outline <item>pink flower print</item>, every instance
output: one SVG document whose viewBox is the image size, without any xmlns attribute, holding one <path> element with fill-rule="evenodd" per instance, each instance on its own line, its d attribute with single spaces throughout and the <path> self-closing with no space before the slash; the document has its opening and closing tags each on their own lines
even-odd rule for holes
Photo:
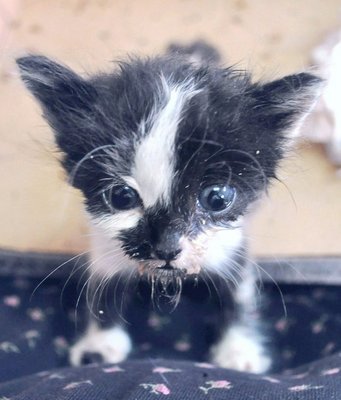
<svg viewBox="0 0 341 400">
<path fill-rule="evenodd" d="M 56 379 L 60 380 L 65 379 L 65 376 L 58 373 L 53 373 L 47 377 L 49 378 L 47 379 Z"/>
<path fill-rule="evenodd" d="M 90 380 L 86 380 L 84 381 L 72 382 L 68 384 L 64 387 L 63 386 L 63 390 L 71 390 L 76 388 L 82 385 L 93 385 L 92 381 Z"/>
<path fill-rule="evenodd" d="M 232 387 L 231 382 L 224 380 L 221 380 L 217 381 L 207 381 L 205 382 L 205 386 L 207 385 L 207 387 L 202 386 L 198 387 L 206 394 L 207 394 L 209 390 L 216 389 L 231 389 Z"/>
<path fill-rule="evenodd" d="M 140 346 L 140 349 L 143 351 L 149 351 L 151 349 L 152 345 L 150 343 L 146 342 L 144 344 L 143 342 Z"/>
<path fill-rule="evenodd" d="M 181 370 L 179 369 L 174 369 L 163 367 L 157 367 L 153 369 L 153 373 L 157 373 L 162 374 L 166 373 L 181 372 Z"/>
<path fill-rule="evenodd" d="M 169 389 L 166 385 L 162 384 L 158 384 L 154 386 L 153 391 L 155 391 L 155 393 L 160 393 L 165 395 L 169 395 L 170 394 L 170 390 Z"/>
<path fill-rule="evenodd" d="M 310 390 L 315 390 L 323 388 L 323 386 L 314 386 L 303 384 L 304 385 L 294 386 L 289 388 L 289 391 L 296 392 L 300 392 Z"/>
<path fill-rule="evenodd" d="M 20 353 L 20 351 L 18 347 L 13 343 L 8 341 L 5 341 L 0 343 L 0 351 L 4 351 L 6 353 Z"/>
<path fill-rule="evenodd" d="M 34 349 L 36 345 L 37 340 L 40 338 L 40 333 L 36 330 L 30 330 L 26 332 L 25 332 L 24 336 L 28 343 L 28 345 L 30 349 Z"/>
<path fill-rule="evenodd" d="M 322 332 L 324 328 L 324 326 L 323 322 L 319 321 L 312 323 L 312 331 L 314 334 L 318 334 Z"/>
<path fill-rule="evenodd" d="M 231 384 L 231 383 L 225 380 L 222 380 L 218 381 L 211 381 L 205 382 L 211 384 L 213 388 L 222 388 L 227 389 L 225 388 L 230 388 Z"/>
<path fill-rule="evenodd" d="M 334 369 L 325 370 L 322 372 L 322 376 L 326 376 L 338 374 L 341 370 L 340 368 L 332 368 Z"/>
<path fill-rule="evenodd" d="M 169 318 L 165 317 L 161 317 L 155 313 L 151 313 L 149 317 L 147 322 L 148 326 L 154 329 L 154 330 L 158 330 L 162 329 L 162 327 L 166 325 L 170 322 Z"/>
<path fill-rule="evenodd" d="M 197 367 L 201 368 L 212 369 L 216 367 L 212 364 L 203 362 L 201 363 L 195 363 L 194 365 Z"/>
<path fill-rule="evenodd" d="M 309 374 L 309 372 L 306 372 L 298 374 L 294 375 L 291 375 L 290 378 L 293 379 L 301 379 L 306 378 Z"/>
<path fill-rule="evenodd" d="M 325 355 L 329 354 L 335 349 L 336 345 L 335 343 L 331 342 L 329 342 L 324 348 L 322 351 L 322 354 Z"/>
<path fill-rule="evenodd" d="M 44 377 L 49 375 L 51 373 L 48 371 L 42 371 L 36 374 L 36 375 L 40 377 Z"/>
<path fill-rule="evenodd" d="M 104 368 L 102 370 L 103 372 L 108 373 L 124 372 L 124 369 L 123 369 L 117 365 L 115 365 L 110 367 Z"/>
<path fill-rule="evenodd" d="M 32 308 L 34 309 L 29 309 L 28 308 L 27 313 L 32 320 L 35 321 L 43 321 L 45 318 L 45 316 L 43 312 L 40 308 Z"/>
<path fill-rule="evenodd" d="M 160 317 L 154 314 L 151 314 L 148 319 L 148 326 L 154 328 L 160 328 L 161 324 L 161 320 Z"/>
<path fill-rule="evenodd" d="M 293 358 L 295 354 L 295 352 L 293 350 L 289 349 L 284 349 L 282 353 L 282 355 L 285 360 L 289 360 Z"/>
<path fill-rule="evenodd" d="M 4 304 L 10 307 L 16 308 L 20 306 L 21 301 L 19 297 L 15 295 L 8 295 L 10 296 L 5 296 L 3 299 Z"/>
<path fill-rule="evenodd" d="M 281 382 L 279 380 L 274 378 L 270 376 L 265 376 L 260 379 L 276 384 Z"/>
<path fill-rule="evenodd" d="M 151 391 L 148 393 L 159 395 L 159 394 L 168 395 L 171 393 L 169 389 L 166 385 L 162 384 L 140 384 L 144 389 L 148 389 Z"/>
<path fill-rule="evenodd" d="M 67 351 L 69 347 L 67 340 L 62 336 L 58 336 L 54 338 L 53 343 L 56 353 L 60 355 L 64 355 Z"/>
<path fill-rule="evenodd" d="M 186 338 L 185 336 L 180 339 L 174 344 L 174 349 L 181 352 L 186 352 L 190 350 L 191 346 L 190 341 L 189 343 L 187 336 Z"/>
<path fill-rule="evenodd" d="M 277 321 L 275 325 L 275 329 L 279 332 L 283 332 L 287 330 L 288 328 L 288 322 L 287 318 L 283 317 Z"/>
</svg>

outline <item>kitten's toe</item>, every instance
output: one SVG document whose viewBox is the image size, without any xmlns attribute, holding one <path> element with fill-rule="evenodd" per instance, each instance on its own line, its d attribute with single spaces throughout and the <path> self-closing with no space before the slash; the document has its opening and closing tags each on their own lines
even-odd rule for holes
<svg viewBox="0 0 341 400">
<path fill-rule="evenodd" d="M 267 372 L 271 365 L 271 360 L 259 338 L 252 336 L 251 332 L 242 327 L 232 327 L 223 337 L 221 341 L 212 348 L 212 361 L 220 367 L 259 374 Z"/>
<path fill-rule="evenodd" d="M 94 352 L 85 352 L 82 356 L 80 361 L 81 365 L 85 365 L 95 363 L 100 363 L 104 361 L 103 357 L 100 353 Z"/>
<path fill-rule="evenodd" d="M 82 338 L 71 347 L 69 357 L 71 365 L 77 366 L 86 364 L 103 362 L 114 363 L 120 362 L 126 359 L 132 348 L 132 344 L 129 335 L 121 328 L 117 326 L 109 329 L 103 330 L 92 326 Z"/>
</svg>

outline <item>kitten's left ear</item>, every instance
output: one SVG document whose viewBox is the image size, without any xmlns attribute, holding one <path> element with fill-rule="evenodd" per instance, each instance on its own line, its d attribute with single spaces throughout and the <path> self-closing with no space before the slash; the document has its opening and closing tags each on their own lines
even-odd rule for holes
<svg viewBox="0 0 341 400">
<path fill-rule="evenodd" d="M 44 56 L 36 55 L 21 57 L 16 60 L 22 78 L 26 86 L 41 104 L 44 111 L 44 115 L 54 128 L 59 120 L 66 122 L 78 122 L 77 119 L 81 120 L 91 108 L 96 96 L 96 92 L 90 83 L 67 67 L 57 63 Z"/>
<path fill-rule="evenodd" d="M 281 137 L 286 138 L 288 144 L 299 135 L 299 129 L 308 113 L 310 112 L 320 94 L 323 83 L 322 79 L 314 75 L 307 73 L 300 73 L 293 75 L 287 76 L 281 79 L 265 84 L 255 84 L 251 91 L 251 97 L 255 100 L 251 115 L 257 120 L 258 126 L 274 133 L 279 133 Z"/>
</svg>

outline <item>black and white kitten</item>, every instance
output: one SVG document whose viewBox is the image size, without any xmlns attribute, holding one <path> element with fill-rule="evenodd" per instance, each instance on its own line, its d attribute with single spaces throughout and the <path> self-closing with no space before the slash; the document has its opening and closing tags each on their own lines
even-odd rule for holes
<svg viewBox="0 0 341 400">
<path fill-rule="evenodd" d="M 62 162 L 72 185 L 83 192 L 88 216 L 93 233 L 91 273 L 106 281 L 122 273 L 147 275 L 152 285 L 167 287 L 169 281 L 180 285 L 183 278 L 207 273 L 238 281 L 236 287 L 228 292 L 237 311 L 232 321 L 226 321 L 220 340 L 211 349 L 211 359 L 221 366 L 260 373 L 270 368 L 271 360 L 264 348 L 262 337 L 254 323 L 255 299 L 253 269 L 247 261 L 245 240 L 243 232 L 244 217 L 254 202 L 261 197 L 276 172 L 276 167 L 297 133 L 300 124 L 315 102 L 322 80 L 308 73 L 287 76 L 269 83 L 253 83 L 248 72 L 219 67 L 214 56 L 211 61 L 196 59 L 174 47 L 172 52 L 158 57 L 129 59 L 110 72 L 84 78 L 67 68 L 43 56 L 31 55 L 17 60 L 25 84 L 41 104 L 46 119 L 54 131 L 57 144 L 63 154 Z M 87 352 L 99 353 L 106 362 L 119 362 L 126 358 L 132 347 L 129 336 L 119 322 L 103 330 L 94 319 L 87 332 L 71 350 L 71 362 L 78 366 Z"/>
</svg>

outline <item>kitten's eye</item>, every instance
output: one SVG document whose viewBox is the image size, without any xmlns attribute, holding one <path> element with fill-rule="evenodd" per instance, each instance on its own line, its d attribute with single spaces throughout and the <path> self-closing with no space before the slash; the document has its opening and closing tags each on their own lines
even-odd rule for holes
<svg viewBox="0 0 341 400">
<path fill-rule="evenodd" d="M 135 190 L 128 186 L 115 186 L 108 190 L 103 192 L 103 197 L 105 202 L 109 207 L 111 209 L 126 210 L 134 208 L 139 205 L 140 201 L 138 194 Z"/>
<path fill-rule="evenodd" d="M 199 201 L 202 207 L 208 211 L 217 212 L 225 210 L 229 208 L 232 204 L 236 196 L 236 192 L 235 188 L 227 185 L 214 185 L 206 187 L 200 194 L 199 197 Z"/>
</svg>

